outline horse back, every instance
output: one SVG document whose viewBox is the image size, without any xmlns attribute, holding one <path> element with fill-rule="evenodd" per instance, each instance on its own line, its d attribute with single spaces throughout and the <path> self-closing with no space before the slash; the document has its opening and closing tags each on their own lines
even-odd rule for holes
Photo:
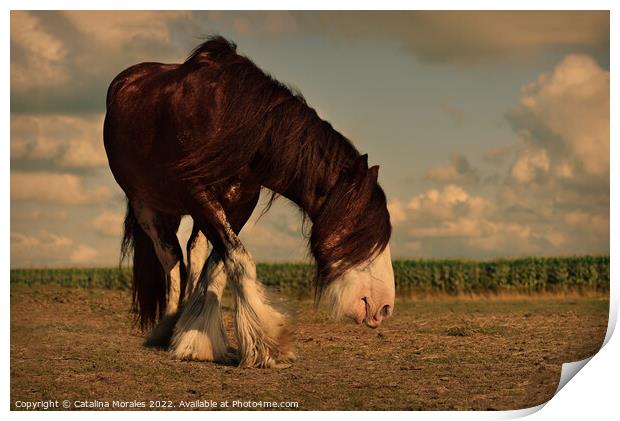
<svg viewBox="0 0 620 421">
<path fill-rule="evenodd" d="M 104 129 L 104 143 L 110 167 L 117 182 L 130 198 L 139 195 L 141 199 L 168 210 L 179 208 L 183 190 L 188 187 L 175 165 L 206 143 L 218 142 L 216 137 L 210 135 L 218 130 L 214 118 L 219 107 L 217 98 L 222 86 L 217 80 L 217 63 L 209 63 L 202 61 L 197 67 L 178 64 L 142 63 L 128 68 L 115 77 L 108 88 Z"/>
</svg>

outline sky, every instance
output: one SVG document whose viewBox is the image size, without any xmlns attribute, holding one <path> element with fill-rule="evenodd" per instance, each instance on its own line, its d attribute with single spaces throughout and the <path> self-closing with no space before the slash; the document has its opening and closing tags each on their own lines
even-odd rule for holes
<svg viewBox="0 0 620 421">
<path fill-rule="evenodd" d="M 309 104 L 379 167 L 379 181 L 387 194 L 393 229 L 391 245 L 394 258 L 455 258 L 482 259 L 538 255 L 609 254 L 609 97 L 609 12 L 186 12 L 40 12 L 12 11 L 11 20 L 11 267 L 109 266 L 117 264 L 125 204 L 124 195 L 111 176 L 101 139 L 107 86 L 120 71 L 138 62 L 181 62 L 205 35 L 220 34 L 236 42 L 238 50 L 274 77 L 301 91 Z M 258 222 L 259 207 L 240 235 L 255 259 L 264 262 L 309 260 L 299 210 L 281 198 Z M 185 242 L 192 220 L 184 218 L 178 235 Z"/>
</svg>

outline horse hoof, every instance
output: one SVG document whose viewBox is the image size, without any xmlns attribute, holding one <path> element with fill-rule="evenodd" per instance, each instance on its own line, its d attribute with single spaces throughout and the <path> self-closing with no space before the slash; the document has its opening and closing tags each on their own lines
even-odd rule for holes
<svg viewBox="0 0 620 421">
<path fill-rule="evenodd" d="M 217 362 L 221 363 L 225 365 L 238 365 L 240 360 L 240 358 L 237 350 L 229 347 L 226 353 L 221 357 L 217 359 Z"/>
<path fill-rule="evenodd" d="M 152 330 L 147 338 L 144 342 L 143 345 L 147 347 L 164 348 L 168 348 L 172 339 L 174 327 L 178 319 L 178 315 L 170 315 L 164 316 Z"/>
</svg>

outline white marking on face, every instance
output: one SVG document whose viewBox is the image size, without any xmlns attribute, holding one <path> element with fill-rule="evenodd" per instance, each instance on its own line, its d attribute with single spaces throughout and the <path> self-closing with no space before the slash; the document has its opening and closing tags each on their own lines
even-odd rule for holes
<svg viewBox="0 0 620 421">
<path fill-rule="evenodd" d="M 391 315 L 394 307 L 395 289 L 390 247 L 388 245 L 383 252 L 368 264 L 361 265 L 346 272 L 343 276 L 332 283 L 327 289 L 327 297 L 332 307 L 333 314 L 336 318 L 345 317 L 353 318 L 358 324 L 363 322 L 370 327 L 377 327 L 383 320 Z"/>
</svg>

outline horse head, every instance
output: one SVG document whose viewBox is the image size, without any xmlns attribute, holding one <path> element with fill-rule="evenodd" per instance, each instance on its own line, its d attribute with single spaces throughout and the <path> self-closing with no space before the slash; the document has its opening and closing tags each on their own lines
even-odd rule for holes
<svg viewBox="0 0 620 421">
<path fill-rule="evenodd" d="M 338 318 L 344 316 L 374 328 L 391 315 L 394 307 L 395 289 L 389 242 L 391 231 L 390 219 L 384 192 L 377 182 L 379 166 L 368 167 L 366 154 L 356 159 L 353 164 L 342 176 L 329 193 L 314 224 L 311 239 L 311 248 L 317 263 L 318 274 L 317 278 L 319 296 L 324 292 L 332 307 L 334 315 Z"/>
</svg>

